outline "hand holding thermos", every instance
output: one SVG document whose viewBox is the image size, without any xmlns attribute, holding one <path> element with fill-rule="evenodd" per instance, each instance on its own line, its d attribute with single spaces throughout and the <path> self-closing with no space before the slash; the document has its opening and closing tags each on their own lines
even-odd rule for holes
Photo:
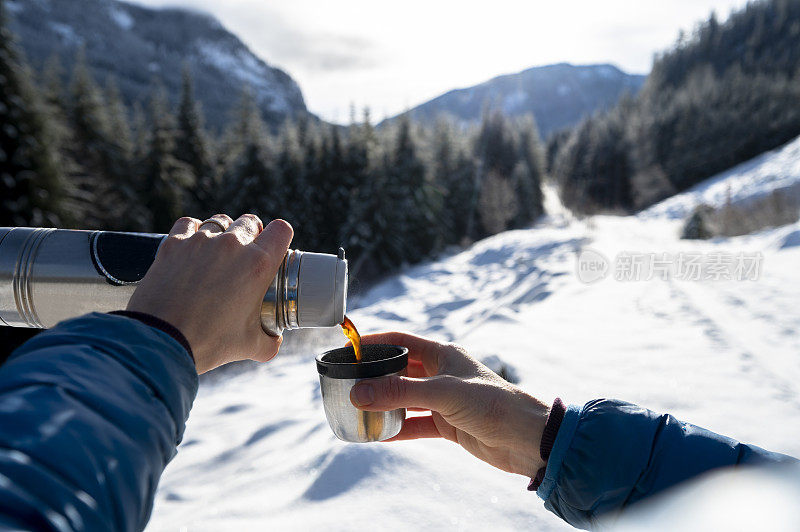
<svg viewBox="0 0 800 532">
<path fill-rule="evenodd" d="M 211 223 L 191 218 L 182 218 L 175 223 L 149 270 L 130 300 L 127 309 L 154 315 L 177 327 L 184 335 L 192 348 L 198 373 L 202 373 L 228 362 L 245 359 L 267 361 L 276 355 L 282 338 L 271 336 L 262 331 L 260 315 L 261 302 L 268 287 L 281 265 L 293 235 L 292 227 L 284 220 L 275 220 L 262 230 L 262 221 L 254 215 L 242 215 L 235 222 L 225 215 L 216 215 Z"/>
</svg>

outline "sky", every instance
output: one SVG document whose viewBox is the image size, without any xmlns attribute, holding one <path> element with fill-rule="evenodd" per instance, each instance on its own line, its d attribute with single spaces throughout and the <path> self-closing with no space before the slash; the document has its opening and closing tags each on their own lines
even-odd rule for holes
<svg viewBox="0 0 800 532">
<path fill-rule="evenodd" d="M 352 105 L 359 109 L 368 106 L 376 120 L 394 115 L 452 89 L 470 86 L 503 74 L 516 72 L 530 67 L 561 62 L 577 64 L 611 63 L 631 73 L 648 73 L 654 54 L 672 45 L 681 29 L 689 33 L 699 21 L 707 18 L 713 9 L 721 21 L 733 10 L 744 6 L 747 0 L 495 0 L 478 2 L 471 0 L 335 0 L 131 0 L 147 6 L 175 6 L 188 7 L 212 13 L 267 63 L 284 69 L 299 83 L 309 109 L 328 121 L 348 123 Z"/>
</svg>

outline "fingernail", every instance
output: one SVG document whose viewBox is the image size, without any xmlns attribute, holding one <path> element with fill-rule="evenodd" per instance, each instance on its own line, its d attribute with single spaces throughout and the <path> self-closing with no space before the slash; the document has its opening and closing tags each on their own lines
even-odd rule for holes
<svg viewBox="0 0 800 532">
<path fill-rule="evenodd" d="M 284 220 L 280 219 L 273 219 L 264 229 L 264 231 L 279 231 L 282 233 L 287 233 L 290 240 L 293 236 L 293 228 L 289 223 Z"/>
<path fill-rule="evenodd" d="M 374 394 L 373 387 L 368 384 L 357 384 L 354 389 L 354 395 L 355 401 L 358 406 L 368 406 L 374 402 Z"/>
</svg>

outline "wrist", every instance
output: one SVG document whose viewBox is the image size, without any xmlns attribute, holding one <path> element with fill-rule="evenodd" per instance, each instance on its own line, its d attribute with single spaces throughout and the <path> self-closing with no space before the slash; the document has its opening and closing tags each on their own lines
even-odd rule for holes
<svg viewBox="0 0 800 532">
<path fill-rule="evenodd" d="M 525 394 L 525 405 L 520 411 L 522 415 L 516 420 L 519 437 L 517 455 L 514 460 L 513 468 L 514 472 L 530 478 L 536 475 L 537 471 L 546 465 L 546 460 L 541 455 L 540 450 L 542 439 L 550 409 L 548 405 L 529 395 Z"/>
</svg>

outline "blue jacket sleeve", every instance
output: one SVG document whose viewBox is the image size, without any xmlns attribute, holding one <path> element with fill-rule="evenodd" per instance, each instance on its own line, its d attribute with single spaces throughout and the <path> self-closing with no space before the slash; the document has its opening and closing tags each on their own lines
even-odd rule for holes
<svg viewBox="0 0 800 532">
<path fill-rule="evenodd" d="M 30 530 L 142 530 L 149 519 L 156 486 L 166 464 L 174 456 L 199 383 L 190 354 L 166 333 L 127 317 L 102 314 L 92 314 L 62 323 L 22 345 L 0 370 L 0 526 Z"/>
<path fill-rule="evenodd" d="M 739 442 L 693 425 L 679 421 L 670 415 L 661 415 L 636 405 L 615 400 L 601 399 L 589 402 L 583 407 L 569 406 L 565 414 L 549 457 L 544 479 L 536 492 L 545 502 L 545 507 L 572 525 L 581 528 L 590 528 L 598 525 L 598 518 L 605 513 L 620 510 L 631 504 L 711 469 L 734 465 L 797 462 L 793 458 Z"/>
</svg>

